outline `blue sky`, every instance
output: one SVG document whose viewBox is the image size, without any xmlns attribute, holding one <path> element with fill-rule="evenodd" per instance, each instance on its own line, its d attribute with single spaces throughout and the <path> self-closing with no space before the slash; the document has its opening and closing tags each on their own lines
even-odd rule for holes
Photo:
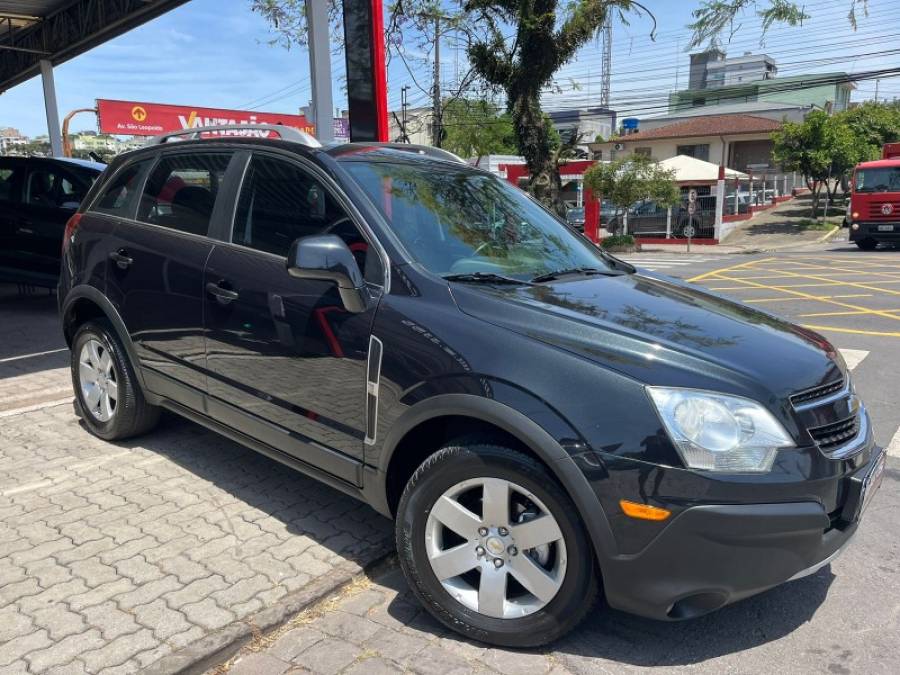
<svg viewBox="0 0 900 675">
<path fill-rule="evenodd" d="M 182 7 L 58 67 L 55 72 L 61 116 L 74 108 L 91 106 L 97 97 L 214 107 L 247 108 L 292 113 L 309 101 L 309 76 L 306 49 L 286 50 L 268 43 L 271 37 L 264 19 L 250 12 L 248 0 L 193 0 Z M 778 60 L 783 75 L 841 70 L 852 72 L 900 65 L 900 56 L 879 54 L 900 44 L 900 6 L 893 0 L 869 0 L 870 17 L 861 19 L 858 32 L 851 32 L 845 18 L 850 0 L 823 0 L 806 4 L 815 17 L 802 28 L 775 27 L 761 48 L 758 20 L 746 16 L 727 50 L 732 56 L 748 51 L 764 51 Z M 649 39 L 650 20 L 633 16 L 628 27 L 617 22 L 614 28 L 612 105 L 627 113 L 630 106 L 652 111 L 676 81 L 684 88 L 687 80 L 686 25 L 698 0 L 647 0 L 646 5 L 656 14 L 659 33 L 655 42 Z M 560 91 L 545 95 L 545 107 L 594 105 L 599 92 L 600 46 L 592 42 L 556 77 Z M 15 126 L 28 135 L 46 133 L 40 79 L 35 78 L 0 95 L 0 126 Z M 398 107 L 401 86 L 412 85 L 409 97 L 412 104 L 427 104 L 428 94 L 416 89 L 413 78 L 396 58 L 389 69 L 389 103 Z M 449 84 L 465 60 L 448 39 L 443 46 L 443 79 Z M 333 58 L 335 105 L 346 101 L 339 79 L 343 72 L 343 57 Z M 431 85 L 427 54 L 424 61 L 414 64 L 413 73 L 424 87 Z M 881 81 L 880 95 L 900 95 L 900 78 Z M 875 83 L 862 83 L 854 99 L 870 97 Z M 73 129 L 91 128 L 89 116 L 76 119 Z M 409 54 L 416 55 L 416 46 L 409 44 Z"/>
</svg>

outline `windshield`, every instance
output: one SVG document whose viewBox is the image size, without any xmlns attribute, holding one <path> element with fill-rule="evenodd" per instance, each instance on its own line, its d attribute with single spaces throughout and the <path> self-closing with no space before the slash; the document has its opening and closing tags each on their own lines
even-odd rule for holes
<svg viewBox="0 0 900 675">
<path fill-rule="evenodd" d="M 860 192 L 896 192 L 900 191 L 900 167 L 884 167 L 880 168 L 861 169 L 856 172 L 855 191 Z"/>
<path fill-rule="evenodd" d="M 610 264 L 591 243 L 578 236 L 524 193 L 497 177 L 461 166 L 419 161 L 369 161 L 354 159 L 344 162 L 344 166 L 384 217 L 411 256 L 430 271 L 441 276 L 461 274 L 496 274 L 526 281 L 536 276 L 564 269 L 581 268 L 613 269 Z"/>
</svg>

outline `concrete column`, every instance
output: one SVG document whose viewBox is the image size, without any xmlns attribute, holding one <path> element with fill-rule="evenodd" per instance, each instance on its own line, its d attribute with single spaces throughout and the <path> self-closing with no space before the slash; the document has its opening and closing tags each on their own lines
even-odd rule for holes
<svg viewBox="0 0 900 675">
<path fill-rule="evenodd" d="M 312 89 L 312 105 L 317 139 L 324 144 L 333 141 L 333 103 L 330 52 L 330 39 L 328 17 L 328 0 L 306 0 L 308 30 L 310 70 Z"/>
<path fill-rule="evenodd" d="M 40 65 L 47 122 L 51 151 L 53 157 L 62 157 L 63 153 L 61 131 L 55 87 L 52 63 L 48 60 L 41 60 Z"/>
<path fill-rule="evenodd" d="M 722 230 L 725 195 L 725 171 L 724 166 L 719 166 L 719 175 L 716 186 L 716 207 L 715 218 L 714 235 L 716 239 L 720 239 Z"/>
</svg>

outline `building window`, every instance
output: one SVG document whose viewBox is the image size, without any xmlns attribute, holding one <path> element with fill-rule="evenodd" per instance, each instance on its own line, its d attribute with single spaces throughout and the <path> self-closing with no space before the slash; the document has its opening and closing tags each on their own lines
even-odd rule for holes
<svg viewBox="0 0 900 675">
<path fill-rule="evenodd" d="M 650 158 L 652 154 L 652 150 L 651 147 L 635 147 L 633 153 L 636 155 L 645 157 Z"/>
<path fill-rule="evenodd" d="M 681 145 L 677 146 L 676 153 L 678 155 L 685 155 L 706 161 L 709 161 L 709 144 L 697 144 L 695 145 Z"/>
</svg>

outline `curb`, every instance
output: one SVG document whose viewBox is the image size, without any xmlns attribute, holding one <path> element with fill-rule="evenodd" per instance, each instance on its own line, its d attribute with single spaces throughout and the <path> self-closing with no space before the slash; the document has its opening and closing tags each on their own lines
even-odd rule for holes
<svg viewBox="0 0 900 675">
<path fill-rule="evenodd" d="M 387 539 L 372 561 L 363 566 L 347 561 L 300 590 L 286 596 L 272 605 L 248 617 L 231 623 L 214 631 L 145 667 L 139 671 L 143 675 L 200 675 L 230 658 L 251 641 L 254 636 L 271 631 L 286 623 L 295 615 L 345 587 L 361 574 L 376 568 L 392 555 L 394 551 L 391 540 Z"/>
<path fill-rule="evenodd" d="M 751 254 L 793 249 L 826 242 L 833 238 L 842 228 L 839 226 L 834 226 L 833 228 L 814 240 L 800 243 L 791 243 L 780 245 L 775 245 L 767 247 L 748 248 L 741 251 L 740 254 Z"/>
</svg>

